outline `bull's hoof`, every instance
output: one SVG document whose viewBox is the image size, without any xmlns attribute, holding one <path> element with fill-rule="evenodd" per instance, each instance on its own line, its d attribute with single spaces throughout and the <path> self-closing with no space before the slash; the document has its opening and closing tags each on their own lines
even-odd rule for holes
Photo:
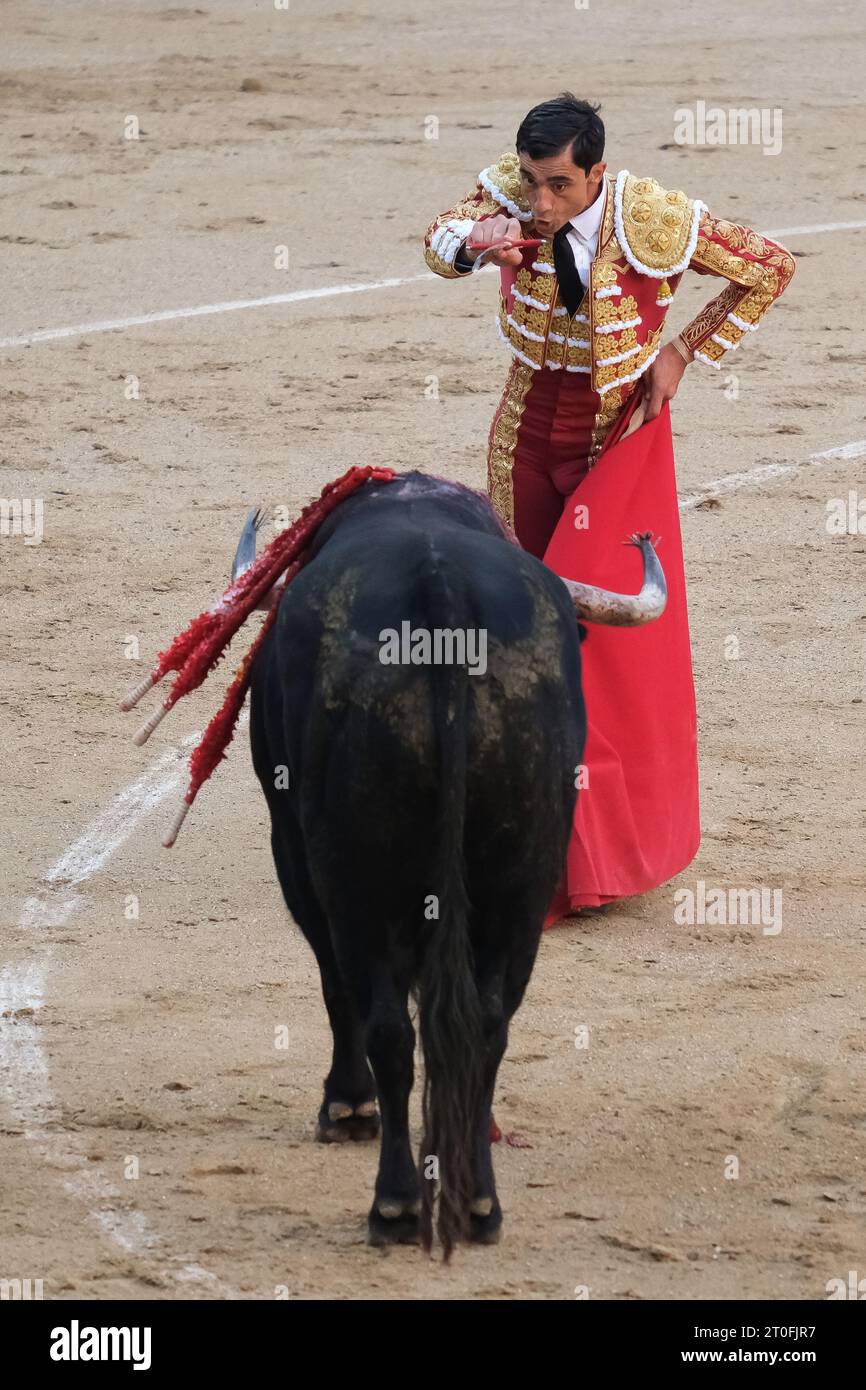
<svg viewBox="0 0 866 1390">
<path fill-rule="evenodd" d="M 376 1139 L 379 1135 L 380 1123 L 375 1101 L 367 1100 L 353 1107 L 346 1102 L 332 1101 L 322 1107 L 319 1113 L 316 1134 L 316 1141 L 323 1143 L 368 1142 Z"/>
<path fill-rule="evenodd" d="M 408 1199 L 379 1197 L 374 1200 L 368 1218 L 367 1244 L 374 1247 L 382 1247 L 398 1244 L 420 1244 L 419 1216 L 421 1203 L 419 1198 Z"/>
<path fill-rule="evenodd" d="M 502 1231 L 502 1212 L 497 1198 L 484 1197 L 475 1199 L 471 1204 L 470 1215 L 469 1240 L 474 1243 L 491 1245 L 500 1242 Z"/>
</svg>

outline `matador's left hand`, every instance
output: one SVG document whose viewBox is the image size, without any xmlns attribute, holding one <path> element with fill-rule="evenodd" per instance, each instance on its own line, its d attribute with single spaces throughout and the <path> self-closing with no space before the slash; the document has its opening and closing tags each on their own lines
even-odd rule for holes
<svg viewBox="0 0 866 1390">
<path fill-rule="evenodd" d="M 644 421 L 650 421 L 658 416 L 664 403 L 675 396 L 687 364 L 684 358 L 673 344 L 669 343 L 660 352 L 656 360 L 647 373 L 647 384 L 645 396 L 648 403 Z"/>
</svg>

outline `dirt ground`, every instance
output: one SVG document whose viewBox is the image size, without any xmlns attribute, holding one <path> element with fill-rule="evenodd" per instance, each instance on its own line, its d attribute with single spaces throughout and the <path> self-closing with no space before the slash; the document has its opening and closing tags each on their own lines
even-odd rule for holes
<svg viewBox="0 0 866 1390">
<path fill-rule="evenodd" d="M 781 237 L 799 257 L 794 285 L 737 361 L 736 400 L 724 374 L 690 367 L 673 411 L 681 494 L 688 499 L 726 475 L 777 465 L 683 514 L 701 741 L 703 848 L 677 884 L 548 933 L 499 1078 L 496 1118 L 526 1146 L 498 1146 L 495 1160 L 506 1225 L 500 1247 L 460 1251 L 448 1269 L 410 1249 L 373 1252 L 363 1242 L 376 1150 L 311 1142 L 329 1038 L 312 957 L 282 908 L 244 735 L 199 800 L 174 851 L 159 846 L 183 777 L 182 743 L 217 707 L 219 676 L 138 750 L 115 703 L 170 637 L 221 590 L 247 506 L 299 508 L 352 462 L 419 466 L 480 487 L 487 431 L 508 363 L 493 331 L 494 277 L 447 284 L 424 271 L 420 239 L 431 216 L 471 189 L 477 171 L 509 146 L 524 111 L 566 85 L 603 102 L 610 166 L 652 175 L 759 229 L 780 231 L 865 220 L 861 7 L 728 3 L 724 9 L 613 0 L 581 10 L 516 3 L 348 6 L 205 0 L 203 6 L 75 1 L 5 12 L 0 145 L 0 235 L 4 277 L 2 495 L 44 498 L 44 542 L 0 536 L 5 614 L 0 1017 L 0 1278 L 42 1278 L 45 1297 L 571 1299 L 580 1285 L 595 1299 L 824 1298 L 827 1280 L 866 1274 L 863 705 L 866 628 L 863 534 L 828 535 L 825 504 L 861 485 L 866 337 L 856 261 L 864 231 L 846 227 Z M 784 149 L 675 145 L 674 109 L 697 102 L 782 109 Z M 697 884 L 783 889 L 784 929 L 675 924 L 673 891 Z M 400 283 L 361 292 L 33 340 L 34 332 L 392 277 Z M 670 315 L 679 329 L 715 289 L 693 275 Z"/>
</svg>

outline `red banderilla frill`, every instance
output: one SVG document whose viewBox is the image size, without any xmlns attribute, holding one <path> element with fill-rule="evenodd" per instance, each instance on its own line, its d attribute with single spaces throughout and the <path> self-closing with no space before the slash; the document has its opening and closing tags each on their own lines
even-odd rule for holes
<svg viewBox="0 0 866 1390">
<path fill-rule="evenodd" d="M 280 586 L 260 631 L 240 665 L 222 703 L 190 757 L 190 783 L 163 843 L 171 847 L 199 790 L 226 754 L 249 686 L 254 661 L 276 617 L 280 596 L 305 562 L 305 552 L 322 522 L 341 502 L 369 480 L 390 481 L 395 477 L 392 468 L 352 467 L 342 477 L 326 485 L 318 499 L 307 506 L 293 524 L 274 538 L 260 556 L 228 587 L 217 603 L 194 619 L 160 656 L 156 668 L 121 701 L 120 709 L 128 711 L 171 670 L 178 673 L 164 702 L 133 738 L 141 746 L 180 698 L 198 688 L 223 655 L 235 633 L 279 581 Z"/>
</svg>

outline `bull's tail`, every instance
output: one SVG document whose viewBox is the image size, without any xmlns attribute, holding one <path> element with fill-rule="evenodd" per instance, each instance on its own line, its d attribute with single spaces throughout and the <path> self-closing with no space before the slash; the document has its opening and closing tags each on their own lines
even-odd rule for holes
<svg viewBox="0 0 866 1390">
<path fill-rule="evenodd" d="M 423 1096 L 423 1134 L 419 1158 L 422 1190 L 421 1237 L 425 1250 L 431 1250 L 438 1178 L 438 1206 L 436 1229 L 447 1262 L 456 1241 L 467 1236 L 473 1189 L 473 1152 L 483 1073 L 481 1012 L 475 979 L 463 850 L 467 775 L 467 671 L 459 667 L 438 667 L 434 711 L 439 757 L 440 794 L 434 843 L 437 882 L 431 890 L 438 899 L 438 919 L 425 922 L 426 936 L 419 982 L 419 1019 L 425 1069 Z"/>
</svg>

